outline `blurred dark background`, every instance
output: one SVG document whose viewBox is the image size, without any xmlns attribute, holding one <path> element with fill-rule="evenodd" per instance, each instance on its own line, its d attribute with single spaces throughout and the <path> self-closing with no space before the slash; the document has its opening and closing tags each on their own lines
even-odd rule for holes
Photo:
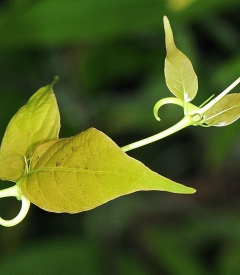
<svg viewBox="0 0 240 275">
<path fill-rule="evenodd" d="M 55 75 L 60 76 L 60 80 L 54 87 L 61 114 L 61 137 L 71 136 L 93 126 L 109 135 L 120 147 L 161 131 L 177 122 L 182 116 L 182 109 L 175 106 L 163 107 L 160 114 L 162 119 L 160 123 L 155 120 L 152 113 L 153 106 L 159 99 L 171 95 L 166 86 L 163 73 L 165 53 L 164 36 L 162 17 L 167 15 L 171 23 L 177 45 L 191 60 L 199 79 L 199 93 L 193 103 L 199 105 L 213 94 L 218 94 L 240 76 L 240 0 L 68 0 L 7 0 L 0 3 L 0 135 L 3 135 L 9 120 L 37 89 L 50 83 Z M 27 218 L 20 224 L 12 228 L 0 227 L 0 275 L 44 274 L 93 275 L 111 274 L 164 275 L 191 275 L 212 274 L 229 275 L 240 274 L 240 173 L 239 169 L 240 155 L 240 121 L 225 128 L 213 128 L 190 127 L 168 138 L 128 153 L 155 171 L 174 180 L 198 189 L 195 195 L 180 195 L 157 192 L 140 192 L 114 200 L 91 211 L 74 215 L 48 213 L 32 205 Z M 1 199 L 0 214 L 5 219 L 14 217 L 19 210 L 20 204 L 16 199 Z M 12 184 L 1 181 L 2 189 Z M 240 86 L 233 91 L 240 91 Z"/>
</svg>

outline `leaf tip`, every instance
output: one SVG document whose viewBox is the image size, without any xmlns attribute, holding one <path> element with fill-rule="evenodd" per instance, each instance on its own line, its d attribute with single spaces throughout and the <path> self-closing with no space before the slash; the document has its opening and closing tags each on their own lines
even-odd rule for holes
<svg viewBox="0 0 240 275">
<path fill-rule="evenodd" d="M 163 19 L 164 29 L 166 34 L 167 27 L 168 29 L 170 27 L 170 23 L 168 17 L 164 15 Z"/>
<path fill-rule="evenodd" d="M 163 21 L 164 25 L 167 23 L 169 23 L 168 17 L 165 15 L 163 17 Z"/>
<path fill-rule="evenodd" d="M 165 37 L 166 48 L 167 52 L 172 51 L 170 50 L 175 49 L 176 46 L 175 45 L 173 35 L 172 29 L 168 18 L 169 17 L 165 16 L 163 18 L 164 27 Z"/>
<path fill-rule="evenodd" d="M 197 192 L 197 190 L 193 188 L 189 188 L 191 189 L 189 194 L 193 194 Z"/>
<path fill-rule="evenodd" d="M 181 194 L 186 194 L 187 195 L 196 193 L 197 190 L 191 187 L 183 185 L 180 186 L 184 188 L 182 189 L 177 191 L 176 193 Z"/>
</svg>

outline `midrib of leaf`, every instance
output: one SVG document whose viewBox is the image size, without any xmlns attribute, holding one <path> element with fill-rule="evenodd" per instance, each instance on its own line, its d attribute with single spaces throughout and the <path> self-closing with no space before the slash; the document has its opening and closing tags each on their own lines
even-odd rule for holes
<svg viewBox="0 0 240 275">
<path fill-rule="evenodd" d="M 177 79 L 172 78 L 175 81 L 182 84 L 182 88 L 184 89 L 181 90 L 174 86 L 175 89 L 179 91 L 179 92 L 183 94 L 183 98 L 186 92 L 185 84 L 182 71 L 183 71 L 185 70 L 181 70 L 181 66 L 180 65 L 181 61 L 178 59 L 182 59 L 180 58 L 181 57 L 177 58 L 177 62 L 174 64 L 178 65 L 176 66 L 178 70 L 179 71 L 175 72 L 172 67 L 171 70 L 176 73 L 180 76 L 181 81 L 180 81 Z M 175 63 L 171 61 L 173 64 Z M 169 76 L 171 77 L 171 75 Z"/>
<path fill-rule="evenodd" d="M 46 167 L 38 169 L 37 169 L 29 171 L 29 172 L 27 175 L 27 176 L 31 174 L 42 172 L 56 172 L 54 171 L 63 172 L 71 172 L 80 173 L 84 173 L 104 175 L 114 175 L 126 177 L 131 179 L 135 179 L 136 177 L 126 173 L 123 173 L 115 171 L 103 171 L 99 170 L 97 171 L 89 169 L 80 168 L 76 168 L 58 167 Z M 154 183 L 157 181 L 146 179 L 142 180 L 141 181 Z"/>
<path fill-rule="evenodd" d="M 136 176 L 133 176 L 129 174 L 115 171 L 104 171 L 98 170 L 100 171 L 96 171 L 89 169 L 77 168 L 57 167 L 44 167 L 42 168 L 33 170 L 29 171 L 29 172 L 26 177 L 31 174 L 42 172 L 68 172 L 79 173 L 97 175 L 113 175 L 121 177 L 123 177 L 134 180 L 136 179 Z M 160 177 L 162 177 L 158 180 L 153 180 L 146 177 L 147 178 L 142 179 L 138 178 L 138 181 L 156 185 L 159 180 L 159 190 L 163 189 L 168 188 L 168 183 L 164 182 L 169 180 L 168 179 L 162 176 L 158 175 Z M 149 186 L 145 185 L 145 188 L 141 187 L 142 190 L 147 189 L 145 190 L 149 190 Z M 170 182 L 179 185 L 182 185 L 174 182 Z M 162 182 L 161 183 L 161 178 L 162 180 Z"/>
<path fill-rule="evenodd" d="M 240 104 L 236 104 L 238 105 L 235 105 L 224 110 L 215 114 L 210 117 L 208 117 L 207 116 L 206 121 L 212 119 L 217 116 L 221 115 L 231 110 L 240 106 Z"/>
</svg>

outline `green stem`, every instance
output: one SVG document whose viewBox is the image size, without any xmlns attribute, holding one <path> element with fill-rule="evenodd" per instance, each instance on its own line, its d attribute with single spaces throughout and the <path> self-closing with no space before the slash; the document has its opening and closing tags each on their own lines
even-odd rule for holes
<svg viewBox="0 0 240 275">
<path fill-rule="evenodd" d="M 24 219 L 28 212 L 30 206 L 30 202 L 22 195 L 21 190 L 18 183 L 16 185 L 6 189 L 2 190 L 0 190 L 0 198 L 9 197 L 15 197 L 20 200 L 21 200 L 22 204 L 21 209 L 18 215 L 14 218 L 10 220 L 5 220 L 0 217 L 0 224 L 4 226 L 9 227 L 13 226 L 19 223 Z"/>
<path fill-rule="evenodd" d="M 222 98 L 227 94 L 236 86 L 240 83 L 240 77 L 236 80 L 232 83 L 232 84 L 216 97 L 213 99 L 208 103 L 202 107 L 200 108 L 199 113 L 199 114 L 203 114 L 214 105 Z"/>
<path fill-rule="evenodd" d="M 177 123 L 171 127 L 157 134 L 144 139 L 125 146 L 121 148 L 123 152 L 126 152 L 140 147 L 151 143 L 164 138 L 186 127 L 194 124 L 195 122 L 193 117 L 191 116 L 185 116 L 184 118 Z"/>
<path fill-rule="evenodd" d="M 14 197 L 20 198 L 21 194 L 21 192 L 19 187 L 17 184 L 13 186 L 2 190 L 0 190 L 0 198 L 9 197 L 13 196 Z"/>
</svg>

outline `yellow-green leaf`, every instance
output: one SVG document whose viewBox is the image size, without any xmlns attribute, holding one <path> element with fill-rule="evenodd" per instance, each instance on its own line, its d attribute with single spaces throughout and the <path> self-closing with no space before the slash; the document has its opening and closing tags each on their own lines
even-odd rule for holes
<svg viewBox="0 0 240 275">
<path fill-rule="evenodd" d="M 164 20 L 165 38 L 167 55 L 165 61 L 165 74 L 166 84 L 170 91 L 176 96 L 184 101 L 189 102 L 194 98 L 197 92 L 198 88 L 198 80 L 194 70 L 191 61 L 175 46 L 172 30 L 168 18 L 164 15 Z"/>
<path fill-rule="evenodd" d="M 237 120 L 240 116 L 240 94 L 234 93 L 233 94 L 229 94 L 220 99 L 219 101 L 208 110 L 206 111 L 204 115 L 205 117 L 204 121 L 208 124 L 214 126 L 218 126 L 218 127 L 222 126 L 226 126 L 232 123 Z"/>
<path fill-rule="evenodd" d="M 46 211 L 75 213 L 92 209 L 117 197 L 141 190 L 155 190 L 189 194 L 195 192 L 194 188 L 190 188 L 174 182 L 152 171 L 140 162 L 126 155 L 111 139 L 101 132 L 92 127 L 84 132 L 73 137 L 61 139 L 44 144 L 38 147 L 31 160 L 29 172 L 21 183 L 20 187 L 25 197 L 33 203 Z"/>
<path fill-rule="evenodd" d="M 60 126 L 60 117 L 58 107 L 55 96 L 53 93 L 52 87 L 56 80 L 53 83 L 39 89 L 30 99 L 12 118 L 8 125 L 3 138 L 0 150 L 0 178 L 5 180 L 16 181 L 24 176 L 25 158 L 27 159 L 31 157 L 37 146 L 41 144 L 58 138 Z"/>
</svg>

